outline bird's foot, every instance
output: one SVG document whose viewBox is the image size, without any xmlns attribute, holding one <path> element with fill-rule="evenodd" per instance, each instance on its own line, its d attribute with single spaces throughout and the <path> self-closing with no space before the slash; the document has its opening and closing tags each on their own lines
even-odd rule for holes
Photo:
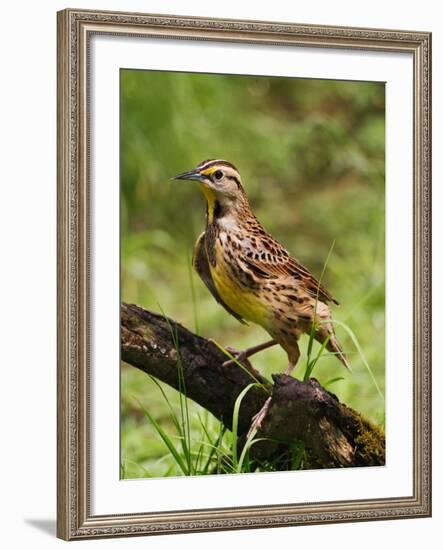
<svg viewBox="0 0 443 550">
<path fill-rule="evenodd" d="M 227 346 L 224 348 L 234 359 L 229 359 L 223 362 L 221 366 L 226 367 L 232 366 L 239 363 L 248 370 L 252 372 L 254 369 L 252 365 L 248 359 L 249 353 L 249 349 L 241 351 L 235 350 L 237 349 Z M 208 340 L 211 344 L 215 345 L 218 349 L 223 350 L 223 349 L 214 339 L 210 338 Z"/>
<path fill-rule="evenodd" d="M 253 367 L 248 358 L 249 354 L 248 355 L 248 350 L 239 351 L 234 348 L 228 346 L 225 348 L 234 358 L 228 360 L 223 363 L 223 367 L 227 367 L 232 366 L 239 363 L 249 370 L 253 370 Z"/>
<path fill-rule="evenodd" d="M 249 438 L 255 430 L 260 430 L 263 421 L 267 414 L 271 404 L 272 397 L 268 397 L 263 406 L 260 410 L 252 419 L 251 425 L 249 429 L 247 434 L 247 438 Z"/>
<path fill-rule="evenodd" d="M 239 351 L 234 348 L 228 346 L 225 348 L 233 357 L 223 363 L 223 366 L 231 366 L 239 363 L 249 370 L 254 371 L 253 367 L 248 358 L 253 355 L 270 347 L 274 346 L 277 342 L 275 340 L 271 340 L 255 346 L 253 346 L 248 348 L 242 351 Z M 210 342 L 220 349 L 223 349 L 213 339 L 209 339 L 209 343 Z"/>
</svg>

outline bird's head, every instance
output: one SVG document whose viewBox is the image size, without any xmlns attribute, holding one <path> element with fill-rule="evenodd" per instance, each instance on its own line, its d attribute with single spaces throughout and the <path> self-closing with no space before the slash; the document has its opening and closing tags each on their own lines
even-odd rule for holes
<svg viewBox="0 0 443 550">
<path fill-rule="evenodd" d="M 205 160 L 192 170 L 178 174 L 172 179 L 198 181 L 207 200 L 208 208 L 208 213 L 211 221 L 214 216 L 219 217 L 228 213 L 234 209 L 238 208 L 246 202 L 244 190 L 242 186 L 240 174 L 233 164 L 224 160 Z"/>
</svg>

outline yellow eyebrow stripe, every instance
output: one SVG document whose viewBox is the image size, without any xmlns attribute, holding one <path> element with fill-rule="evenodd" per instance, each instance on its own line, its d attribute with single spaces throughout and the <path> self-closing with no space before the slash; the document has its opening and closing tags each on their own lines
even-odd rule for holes
<svg viewBox="0 0 443 550">
<path fill-rule="evenodd" d="M 218 168 L 217 165 L 216 165 L 208 168 L 201 172 L 200 173 L 204 175 L 208 176 L 215 172 Z"/>
</svg>

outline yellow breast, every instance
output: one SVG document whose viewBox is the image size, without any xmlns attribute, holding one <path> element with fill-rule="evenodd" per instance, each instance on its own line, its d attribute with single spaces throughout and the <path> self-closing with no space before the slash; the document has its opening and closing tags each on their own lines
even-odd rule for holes
<svg viewBox="0 0 443 550">
<path fill-rule="evenodd" d="M 231 269 L 227 265 L 219 243 L 217 241 L 216 248 L 216 267 L 211 266 L 211 275 L 218 292 L 223 301 L 234 311 L 244 319 L 253 322 L 262 326 L 266 326 L 269 315 L 269 310 L 265 303 L 255 294 L 234 277 Z"/>
</svg>

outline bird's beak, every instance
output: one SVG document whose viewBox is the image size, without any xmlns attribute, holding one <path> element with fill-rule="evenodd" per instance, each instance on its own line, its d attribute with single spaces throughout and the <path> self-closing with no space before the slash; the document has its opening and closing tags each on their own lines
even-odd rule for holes
<svg viewBox="0 0 443 550">
<path fill-rule="evenodd" d="M 183 180 L 188 180 L 203 181 L 205 178 L 205 176 L 199 173 L 198 169 L 195 169 L 190 171 L 181 173 L 177 175 L 170 179 Z"/>
</svg>

